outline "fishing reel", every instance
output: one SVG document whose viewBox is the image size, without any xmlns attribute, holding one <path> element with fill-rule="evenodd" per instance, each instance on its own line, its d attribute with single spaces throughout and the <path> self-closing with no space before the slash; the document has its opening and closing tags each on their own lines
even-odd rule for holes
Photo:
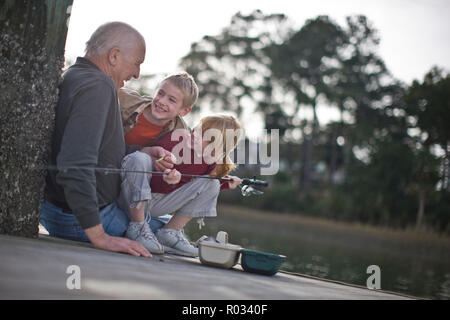
<svg viewBox="0 0 450 320">
<path fill-rule="evenodd" d="M 240 186 L 241 190 L 241 194 L 242 196 L 247 197 L 253 195 L 260 195 L 264 194 L 264 192 L 257 189 L 255 189 L 249 185 L 242 185 L 244 186 Z"/>
<path fill-rule="evenodd" d="M 253 188 L 252 185 L 255 186 L 267 187 L 268 185 L 267 181 L 257 180 L 255 176 L 253 179 L 246 178 L 242 179 L 242 185 L 238 186 L 240 187 L 242 196 L 247 197 L 253 195 L 260 195 L 264 194 L 264 192 L 260 190 Z"/>
</svg>

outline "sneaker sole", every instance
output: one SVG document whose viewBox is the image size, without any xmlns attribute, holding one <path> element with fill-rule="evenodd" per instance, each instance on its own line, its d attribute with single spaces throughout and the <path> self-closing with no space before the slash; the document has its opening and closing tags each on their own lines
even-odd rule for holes
<svg viewBox="0 0 450 320">
<path fill-rule="evenodd" d="M 126 238 L 137 242 L 144 246 L 150 253 L 157 254 L 163 254 L 165 252 L 164 247 L 162 247 L 159 249 L 157 249 L 149 248 L 142 244 L 141 242 L 134 238 L 129 236 L 130 235 L 125 234 L 125 236 Z"/>
<path fill-rule="evenodd" d="M 162 244 L 158 243 L 161 246 L 157 248 L 146 247 L 143 243 L 138 241 L 140 243 L 151 253 L 158 254 L 163 254 L 165 252 L 164 248 Z"/>
<path fill-rule="evenodd" d="M 164 254 L 165 252 L 165 250 L 163 249 L 157 250 L 146 248 L 150 253 L 155 254 Z"/>
<path fill-rule="evenodd" d="M 194 255 L 190 253 L 183 251 L 170 247 L 165 246 L 163 245 L 165 254 L 166 253 L 173 254 L 183 256 L 195 258 L 199 256 L 198 255 Z"/>
</svg>

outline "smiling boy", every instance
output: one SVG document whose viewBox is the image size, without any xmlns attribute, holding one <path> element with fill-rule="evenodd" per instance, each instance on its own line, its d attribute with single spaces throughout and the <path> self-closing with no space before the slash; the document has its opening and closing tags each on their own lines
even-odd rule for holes
<svg viewBox="0 0 450 320">
<path fill-rule="evenodd" d="M 141 106 L 133 105 L 128 107 L 129 102 L 127 101 L 133 93 L 129 91 L 122 90 L 119 96 L 124 121 L 129 123 L 124 129 L 126 133 L 125 138 L 126 142 L 130 145 L 135 145 L 146 146 L 154 144 L 157 138 L 177 128 L 188 128 L 181 118 L 188 114 L 191 110 L 196 98 L 198 89 L 194 88 L 195 83 L 187 73 L 182 73 L 170 76 L 162 82 L 153 99 L 147 99 L 143 97 L 143 103 Z M 191 93 L 195 98 L 186 97 L 182 90 L 176 82 L 192 81 L 191 88 L 186 85 L 186 90 L 192 91 Z M 124 112 L 133 113 L 127 116 Z M 136 118 L 135 122 L 132 119 L 134 114 Z"/>
</svg>

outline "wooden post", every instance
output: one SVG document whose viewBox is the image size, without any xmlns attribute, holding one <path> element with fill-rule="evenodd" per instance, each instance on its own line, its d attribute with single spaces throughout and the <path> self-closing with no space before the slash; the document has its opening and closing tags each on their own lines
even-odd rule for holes
<svg viewBox="0 0 450 320">
<path fill-rule="evenodd" d="M 67 31 L 67 24 L 73 0 L 0 0 L 0 170 L 0 233 L 32 237 L 37 236 L 40 209 L 46 172 L 39 168 L 45 165 L 48 155 L 54 119 L 54 110 L 58 96 L 57 88 L 64 63 L 64 50 Z"/>
</svg>

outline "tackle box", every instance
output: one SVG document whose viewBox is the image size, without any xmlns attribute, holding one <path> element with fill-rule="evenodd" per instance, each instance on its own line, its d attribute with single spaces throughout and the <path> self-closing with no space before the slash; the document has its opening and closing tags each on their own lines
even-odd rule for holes
<svg viewBox="0 0 450 320">
<path fill-rule="evenodd" d="M 258 251 L 246 249 L 241 249 L 241 265 L 244 270 L 248 272 L 261 274 L 270 276 L 276 274 L 287 257 L 283 255 L 269 253 Z"/>
</svg>

